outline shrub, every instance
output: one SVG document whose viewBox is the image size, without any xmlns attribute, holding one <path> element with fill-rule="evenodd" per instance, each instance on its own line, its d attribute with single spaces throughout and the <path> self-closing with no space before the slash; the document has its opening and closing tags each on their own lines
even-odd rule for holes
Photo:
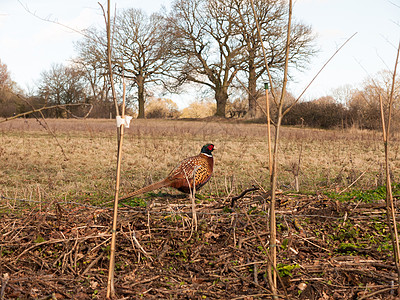
<svg viewBox="0 0 400 300">
<path fill-rule="evenodd" d="M 153 98 L 148 102 L 146 106 L 145 111 L 146 118 L 178 118 L 180 115 L 177 104 L 170 99 Z"/>
</svg>

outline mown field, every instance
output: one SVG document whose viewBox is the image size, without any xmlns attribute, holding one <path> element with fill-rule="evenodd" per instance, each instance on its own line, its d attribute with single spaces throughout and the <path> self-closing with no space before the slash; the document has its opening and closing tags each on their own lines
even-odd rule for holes
<svg viewBox="0 0 400 300">
<path fill-rule="evenodd" d="M 269 299 L 271 295 L 265 278 L 266 266 L 265 250 L 268 246 L 267 208 L 268 196 L 262 190 L 268 191 L 266 125 L 220 121 L 135 120 L 124 136 L 121 181 L 121 195 L 165 177 L 176 163 L 185 157 L 197 154 L 204 143 L 213 143 L 215 164 L 212 180 L 201 190 L 197 202 L 199 228 L 194 232 L 189 198 L 176 191 L 165 188 L 124 203 L 120 209 L 116 266 L 116 292 L 119 299 Z M 0 123 L 0 274 L 1 278 L 0 299 L 104 299 L 106 289 L 111 218 L 111 201 L 114 195 L 116 160 L 116 127 L 113 120 L 18 120 Z M 332 131 L 298 128 L 282 128 L 279 158 L 279 188 L 283 191 L 278 200 L 278 269 L 281 279 L 279 285 L 280 299 L 393 299 L 396 277 L 389 233 L 386 224 L 384 197 L 383 147 L 380 133 L 360 130 Z M 399 137 L 397 133 L 392 139 L 390 164 L 394 183 L 399 181 Z M 262 187 L 260 191 L 247 194 L 231 207 L 231 197 L 253 186 Z M 300 192 L 294 192 L 294 170 L 300 157 Z M 395 199 L 399 194 L 399 187 L 395 185 Z"/>
<path fill-rule="evenodd" d="M 0 124 L 0 187 L 2 195 L 21 198 L 32 197 L 40 193 L 58 199 L 79 199 L 82 193 L 88 193 L 93 201 L 109 200 L 113 196 L 116 162 L 116 128 L 113 120 L 46 120 L 53 133 L 43 128 L 36 120 L 25 120 L 20 119 Z M 203 193 L 219 196 L 224 196 L 238 192 L 257 183 L 268 189 L 268 162 L 265 124 L 246 124 L 222 122 L 135 120 L 132 128 L 126 130 L 123 147 L 122 176 L 121 193 L 141 187 L 146 183 L 164 178 L 180 159 L 199 153 L 202 145 L 210 142 L 215 144 L 215 172 L 210 184 L 204 188 Z M 304 192 L 319 192 L 344 189 L 362 175 L 352 188 L 373 188 L 383 183 L 383 149 L 380 133 L 354 130 L 346 131 L 330 131 L 295 128 L 283 128 L 279 157 L 279 187 L 283 190 L 293 190 L 294 184 L 293 168 L 297 165 L 300 153 L 300 189 Z M 394 178 L 398 177 L 400 168 L 398 136 L 394 136 L 393 141 L 391 163 Z"/>
</svg>

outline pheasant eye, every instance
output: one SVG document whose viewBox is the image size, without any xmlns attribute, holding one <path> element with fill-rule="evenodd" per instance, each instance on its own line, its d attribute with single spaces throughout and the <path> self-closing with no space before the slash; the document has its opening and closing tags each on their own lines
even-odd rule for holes
<svg viewBox="0 0 400 300">
<path fill-rule="evenodd" d="M 213 147 L 213 145 L 209 145 L 208 148 L 209 150 L 213 150 L 214 145 Z"/>
</svg>

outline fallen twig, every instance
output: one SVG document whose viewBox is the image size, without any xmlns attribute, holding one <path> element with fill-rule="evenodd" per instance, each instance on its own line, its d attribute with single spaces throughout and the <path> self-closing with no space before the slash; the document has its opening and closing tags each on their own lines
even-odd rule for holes
<svg viewBox="0 0 400 300">
<path fill-rule="evenodd" d="M 8 273 L 5 273 L 1 279 L 1 285 L 0 296 L 0 300 L 3 300 L 4 299 L 5 289 L 9 279 L 9 277 Z"/>
<path fill-rule="evenodd" d="M 365 299 L 371 299 L 372 297 L 373 296 L 383 293 L 393 290 L 394 290 L 398 288 L 397 285 L 393 285 L 395 286 L 388 288 L 379 290 L 365 295 L 360 297 L 361 298 L 357 298 L 360 300 Z"/>
<path fill-rule="evenodd" d="M 74 238 L 60 239 L 50 240 L 38 243 L 37 243 L 26 249 L 20 254 L 16 257 L 15 261 L 19 260 L 19 258 L 27 252 L 33 249 L 42 245 L 49 244 L 59 243 L 75 240 L 73 241 L 82 240 L 86 240 L 96 238 L 102 238 L 111 236 L 111 234 L 99 234 L 101 235 L 89 236 L 85 236 L 77 238 L 75 236 Z"/>
<path fill-rule="evenodd" d="M 236 200 L 237 200 L 243 197 L 248 193 L 250 192 L 259 190 L 259 188 L 254 186 L 251 188 L 249 188 L 245 190 L 237 196 L 232 197 L 231 200 L 231 206 L 233 209 Z"/>
</svg>

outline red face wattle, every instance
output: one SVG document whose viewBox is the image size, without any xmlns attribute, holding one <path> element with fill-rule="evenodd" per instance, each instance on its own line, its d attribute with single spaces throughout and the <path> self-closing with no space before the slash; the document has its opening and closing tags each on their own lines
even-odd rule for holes
<svg viewBox="0 0 400 300">
<path fill-rule="evenodd" d="M 213 151 L 214 145 L 210 144 L 208 147 L 209 150 L 212 151 Z"/>
</svg>

